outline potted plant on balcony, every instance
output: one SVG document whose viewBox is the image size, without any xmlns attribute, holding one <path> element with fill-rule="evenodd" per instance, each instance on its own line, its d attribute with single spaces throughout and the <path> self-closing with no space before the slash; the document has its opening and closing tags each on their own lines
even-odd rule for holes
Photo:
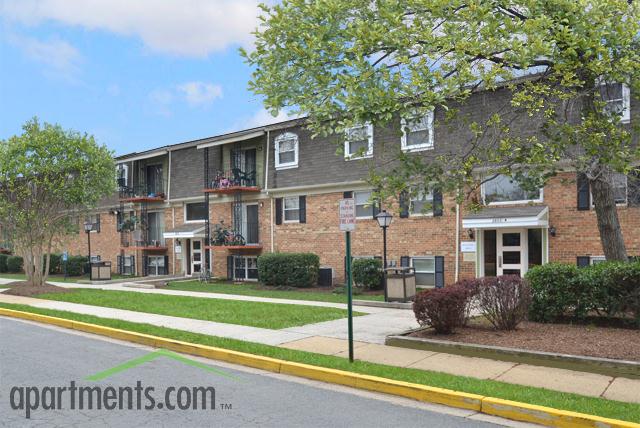
<svg viewBox="0 0 640 428">
<path fill-rule="evenodd" d="M 124 220 L 121 224 L 121 231 L 124 232 L 130 232 L 135 230 L 136 228 L 136 224 L 140 222 L 137 216 L 132 216 Z"/>
</svg>

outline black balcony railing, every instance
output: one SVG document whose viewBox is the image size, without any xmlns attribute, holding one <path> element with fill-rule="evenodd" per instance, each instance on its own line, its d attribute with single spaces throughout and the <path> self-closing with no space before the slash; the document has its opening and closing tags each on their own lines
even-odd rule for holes
<svg viewBox="0 0 640 428">
<path fill-rule="evenodd" d="M 165 193 L 163 180 L 159 179 L 155 180 L 151 183 L 140 183 L 132 186 L 126 185 L 122 179 L 118 179 L 119 195 L 119 199 L 165 199 Z"/>
<path fill-rule="evenodd" d="M 245 223 L 243 228 L 236 230 L 233 228 L 228 228 L 223 225 L 218 224 L 213 227 L 211 234 L 210 246 L 250 246 L 259 244 L 258 229 L 258 223 Z"/>
<path fill-rule="evenodd" d="M 164 238 L 160 236 L 155 236 L 149 233 L 150 237 L 144 237 L 145 233 L 141 231 L 134 231 L 130 232 L 121 232 L 121 247 L 134 247 L 139 248 L 152 249 L 156 248 L 160 250 L 166 248 L 166 243 Z"/>
<path fill-rule="evenodd" d="M 232 168 L 231 170 L 225 171 L 217 171 L 208 186 L 209 189 L 220 189 L 222 190 L 237 187 L 243 187 L 247 188 L 252 187 L 257 187 L 256 170 L 247 172 L 243 171 L 239 168 Z"/>
</svg>

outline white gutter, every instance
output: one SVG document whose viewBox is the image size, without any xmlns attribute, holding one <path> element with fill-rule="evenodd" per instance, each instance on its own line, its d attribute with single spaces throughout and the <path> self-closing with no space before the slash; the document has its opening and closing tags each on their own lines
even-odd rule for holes
<svg viewBox="0 0 640 428">
<path fill-rule="evenodd" d="M 173 244 L 172 252 L 173 268 L 173 275 L 177 274 L 176 273 L 176 255 L 175 251 L 176 243 L 174 239 Z M 173 206 L 172 209 L 172 228 L 175 228 L 175 206 Z M 170 174 L 170 169 L 169 172 Z"/>
<path fill-rule="evenodd" d="M 270 132 L 271 131 L 267 130 L 266 137 L 267 137 L 266 150 L 266 157 L 265 155 L 266 160 L 265 169 L 265 187 L 264 191 L 268 193 L 268 181 L 269 161 L 270 140 Z"/>
<path fill-rule="evenodd" d="M 240 141 L 246 140 L 258 137 L 264 135 L 265 131 L 261 130 L 257 131 L 251 133 L 225 139 L 203 144 L 197 146 L 197 149 L 202 149 L 204 148 L 218 146 Z"/>
<path fill-rule="evenodd" d="M 165 149 L 166 150 L 161 150 L 152 152 L 150 153 L 132 157 L 121 160 L 116 161 L 116 164 L 120 164 L 134 161 L 139 160 L 151 158 L 163 155 L 169 152 L 169 151 Z"/>
<path fill-rule="evenodd" d="M 269 194 L 268 181 L 269 165 L 270 143 L 270 132 L 271 131 L 267 130 L 267 135 L 266 153 L 265 160 L 266 158 L 265 171 L 265 191 L 267 195 Z M 270 244 L 271 252 L 274 253 L 274 218 L 273 214 L 274 206 L 272 197 L 269 198 L 270 206 Z"/>
<path fill-rule="evenodd" d="M 273 214 L 274 208 L 274 202 L 273 198 L 270 198 L 270 229 L 271 237 L 270 235 L 271 247 L 271 251 L 273 254 L 275 248 L 274 243 L 274 218 Z"/>
</svg>

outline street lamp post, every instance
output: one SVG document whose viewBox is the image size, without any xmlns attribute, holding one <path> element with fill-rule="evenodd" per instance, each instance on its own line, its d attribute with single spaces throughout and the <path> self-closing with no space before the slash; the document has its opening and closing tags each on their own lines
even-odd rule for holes
<svg viewBox="0 0 640 428">
<path fill-rule="evenodd" d="M 90 236 L 90 232 L 91 232 L 93 228 L 93 224 L 88 220 L 84 222 L 84 229 L 87 234 L 88 250 L 88 261 L 90 280 L 91 278 L 91 251 Z"/>
<path fill-rule="evenodd" d="M 386 273 L 387 263 L 387 228 L 391 225 L 393 218 L 392 214 L 388 213 L 386 210 L 382 210 L 379 214 L 375 215 L 379 225 L 383 231 L 383 276 L 384 286 L 385 302 L 387 299 L 387 277 Z"/>
</svg>

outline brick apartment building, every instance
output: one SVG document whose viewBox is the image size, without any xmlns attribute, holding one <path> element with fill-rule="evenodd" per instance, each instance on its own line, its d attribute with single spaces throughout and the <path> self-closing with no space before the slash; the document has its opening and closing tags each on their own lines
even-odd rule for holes
<svg viewBox="0 0 640 428">
<path fill-rule="evenodd" d="M 524 274 L 531 265 L 555 261 L 589 264 L 604 258 L 588 188 L 575 173 L 565 172 L 553 178 L 538 192 L 527 192 L 507 177 L 499 177 L 483 186 L 481 194 L 486 208 L 478 213 L 468 213 L 447 196 L 433 193 L 389 207 L 370 206 L 371 189 L 366 182 L 369 166 L 381 167 L 402 148 L 415 156 L 434 156 L 470 139 L 468 128 L 462 124 L 444 125 L 444 111 L 438 111 L 401 127 L 399 118 L 393 125 L 382 127 L 367 125 L 352 129 L 344 135 L 312 139 L 302 120 L 294 120 L 117 157 L 119 193 L 102 202 L 92 217 L 92 257 L 113 261 L 113 271 L 134 275 L 196 275 L 208 265 L 215 276 L 241 280 L 257 279 L 257 256 L 267 252 L 313 252 L 320 256 L 321 266 L 331 268 L 336 282 L 344 281 L 344 241 L 338 227 L 338 201 L 344 197 L 354 197 L 357 205 L 357 228 L 353 235 L 353 254 L 358 257 L 376 257 L 382 254 L 382 235 L 374 217 L 380 208 L 391 210 L 395 216 L 388 235 L 388 260 L 415 268 L 420 286 L 448 285 L 458 278 L 512 273 Z M 637 177 L 620 176 L 616 178 L 616 197 L 625 241 L 630 255 L 640 256 L 640 194 Z M 485 119 L 510 98 L 506 88 L 474 93 L 459 112 L 476 120 Z M 612 107 L 624 109 L 623 122 L 628 123 L 640 113 L 640 104 L 621 84 L 610 90 Z M 87 254 L 86 234 L 82 233 L 64 248 L 72 254 Z M 526 134 L 537 129 L 524 119 L 511 125 Z M 344 154 L 336 154 L 336 142 L 344 147 Z M 433 208 L 429 213 L 421 210 L 425 203 Z M 231 231 L 224 240 L 219 230 Z M 365 158 L 353 158 L 364 150 Z"/>
</svg>

